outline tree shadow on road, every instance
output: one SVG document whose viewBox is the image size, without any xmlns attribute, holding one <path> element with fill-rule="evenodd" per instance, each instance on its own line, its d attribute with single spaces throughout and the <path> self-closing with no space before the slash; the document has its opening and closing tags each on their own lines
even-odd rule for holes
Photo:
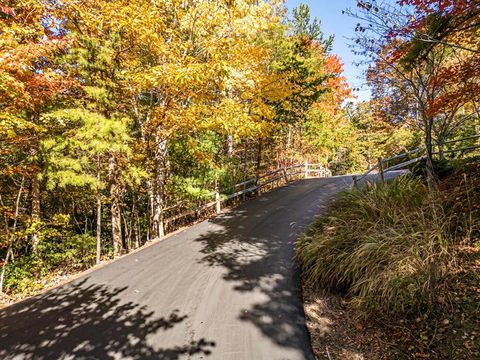
<svg viewBox="0 0 480 360">
<path fill-rule="evenodd" d="M 303 214 L 292 214 L 288 208 L 288 199 L 277 201 L 276 193 L 282 193 L 282 188 L 255 201 L 248 203 L 228 213 L 210 220 L 213 229 L 198 239 L 202 244 L 202 257 L 199 261 L 210 266 L 222 266 L 227 270 L 224 276 L 224 280 L 233 282 L 235 290 L 243 293 L 250 292 L 261 293 L 266 301 L 256 303 L 249 308 L 243 309 L 238 317 L 253 324 L 266 336 L 281 347 L 302 351 L 306 359 L 313 358 L 308 333 L 306 328 L 300 286 L 300 273 L 293 260 L 294 254 L 294 243 L 301 229 L 318 214 L 318 208 L 305 207 Z M 274 204 L 265 210 L 264 204 Z"/>
<path fill-rule="evenodd" d="M 7 359 L 125 359 L 165 359 L 174 360 L 185 354 L 200 354 L 209 355 L 215 343 L 202 339 L 180 346 L 169 348 L 156 348 L 148 343 L 148 337 L 160 331 L 166 331 L 185 320 L 187 316 L 174 311 L 165 317 L 155 317 L 153 312 L 147 312 L 145 308 L 132 302 L 121 302 L 122 293 L 128 288 L 110 288 L 104 285 L 90 284 L 86 278 L 7 308 L 0 311 L 0 359 Z"/>
</svg>

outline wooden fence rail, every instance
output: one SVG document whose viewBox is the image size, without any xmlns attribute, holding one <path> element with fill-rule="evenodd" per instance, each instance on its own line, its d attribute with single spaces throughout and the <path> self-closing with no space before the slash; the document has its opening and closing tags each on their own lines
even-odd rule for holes
<svg viewBox="0 0 480 360">
<path fill-rule="evenodd" d="M 360 176 L 352 175 L 352 186 L 357 186 L 359 182 L 363 180 L 374 171 L 378 170 L 382 183 L 385 179 L 385 173 L 396 170 L 400 170 L 420 161 L 426 159 L 426 155 L 422 155 L 399 163 L 392 166 L 388 166 L 388 162 L 395 160 L 406 158 L 410 155 L 424 151 L 425 151 L 425 147 L 420 147 L 385 159 L 379 158 L 377 163 L 366 172 Z M 480 138 L 480 134 L 452 140 L 444 142 L 439 148 L 439 152 L 434 152 L 433 155 L 460 152 L 469 152 L 474 150 L 480 148 L 480 145 L 476 145 L 454 149 L 447 150 L 443 150 L 443 145 L 447 144 L 451 144 L 462 141 L 476 139 Z"/>
<path fill-rule="evenodd" d="M 235 191 L 230 194 L 222 194 L 220 188 L 216 186 L 212 195 L 213 200 L 193 209 L 187 209 L 184 211 L 166 218 L 164 221 L 165 228 L 170 228 L 172 224 L 176 223 L 182 219 L 190 218 L 194 219 L 203 216 L 201 214 L 220 213 L 225 203 L 231 202 L 240 197 L 244 200 L 248 194 L 259 192 L 266 188 L 274 188 L 288 183 L 293 180 L 300 178 L 305 178 L 324 177 L 331 176 L 331 172 L 318 163 L 317 164 L 304 163 L 284 167 L 270 171 L 256 178 L 252 178 L 236 184 L 231 187 Z M 175 209 L 178 205 L 173 205 L 168 209 Z"/>
</svg>

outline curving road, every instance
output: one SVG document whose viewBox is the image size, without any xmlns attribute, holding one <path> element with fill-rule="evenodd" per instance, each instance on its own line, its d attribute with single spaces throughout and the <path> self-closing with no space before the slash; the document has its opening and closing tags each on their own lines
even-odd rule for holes
<svg viewBox="0 0 480 360">
<path fill-rule="evenodd" d="M 299 283 L 299 275 L 293 263 L 294 242 L 299 233 L 318 215 L 331 196 L 351 183 L 351 176 L 334 178 L 302 180 L 246 202 L 232 211 L 193 226 L 160 242 L 90 273 L 70 283 L 0 311 L 0 359 L 151 359 L 296 360 L 313 359 L 305 323 Z"/>
</svg>

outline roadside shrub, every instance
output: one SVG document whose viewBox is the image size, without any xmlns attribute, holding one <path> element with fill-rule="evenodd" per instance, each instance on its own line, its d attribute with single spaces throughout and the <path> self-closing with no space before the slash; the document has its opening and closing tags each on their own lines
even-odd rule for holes
<svg viewBox="0 0 480 360">
<path fill-rule="evenodd" d="M 76 234 L 73 230 L 70 223 L 69 215 L 57 214 L 52 219 L 50 223 L 42 226 L 39 234 L 40 239 L 36 253 L 27 256 L 15 258 L 6 268 L 4 289 L 7 293 L 15 293 L 30 294 L 43 287 L 45 282 L 49 276 L 56 274 L 66 274 L 70 272 L 87 269 L 95 264 L 96 250 L 96 238 L 88 234 Z"/>
<path fill-rule="evenodd" d="M 42 276 L 47 274 L 46 270 L 39 259 L 32 256 L 27 256 L 18 259 L 7 266 L 5 276 L 4 290 L 8 293 L 20 293 L 28 295 L 42 288 L 42 284 L 37 280 Z"/>
<path fill-rule="evenodd" d="M 438 159 L 432 159 L 433 171 L 435 175 L 439 180 L 443 179 L 449 175 L 454 171 L 455 167 L 453 163 L 449 160 L 445 159 L 440 160 Z M 427 175 L 426 170 L 426 161 L 425 159 L 416 163 L 411 169 L 411 173 L 415 176 L 423 178 L 426 178 Z"/>
<path fill-rule="evenodd" d="M 39 256 L 42 260 L 45 266 L 50 270 L 54 270 L 57 268 L 61 268 L 66 272 L 74 270 L 82 270 L 92 266 L 95 264 L 95 258 L 96 240 L 93 236 L 86 234 L 65 234 L 68 236 L 51 237 L 46 241 L 39 242 Z"/>
<path fill-rule="evenodd" d="M 410 177 L 400 177 L 389 183 L 381 185 L 374 184 L 367 187 L 344 192 L 297 243 L 297 256 L 303 267 L 304 279 L 308 286 L 319 286 L 332 290 L 343 289 L 351 298 L 352 304 L 360 310 L 359 314 L 365 316 L 381 314 L 391 316 L 419 313 L 434 302 L 437 290 L 451 259 L 451 245 L 453 240 L 449 234 L 448 227 L 450 216 L 443 208 L 438 196 L 429 192 L 420 180 Z"/>
</svg>

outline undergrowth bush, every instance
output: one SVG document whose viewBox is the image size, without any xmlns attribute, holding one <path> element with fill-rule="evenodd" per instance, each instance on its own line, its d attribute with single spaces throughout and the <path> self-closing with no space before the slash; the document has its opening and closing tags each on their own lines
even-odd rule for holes
<svg viewBox="0 0 480 360">
<path fill-rule="evenodd" d="M 401 177 L 382 185 L 374 184 L 364 188 L 350 190 L 343 193 L 299 241 L 297 245 L 297 256 L 302 265 L 306 284 L 334 290 L 345 290 L 351 298 L 351 303 L 358 308 L 360 315 L 366 316 L 379 315 L 392 316 L 419 313 L 434 303 L 436 292 L 452 258 L 452 245 L 454 240 L 450 234 L 449 225 L 453 218 L 442 205 L 440 196 L 430 192 L 420 180 L 410 177 Z"/>
<path fill-rule="evenodd" d="M 96 241 L 95 237 L 88 234 L 76 234 L 72 229 L 70 216 L 57 213 L 49 224 L 42 227 L 39 233 L 40 240 L 38 244 L 38 248 L 36 253 L 21 257 L 16 257 L 10 262 L 6 268 L 4 289 L 7 293 L 14 294 L 31 294 L 43 287 L 49 276 L 61 274 L 67 274 L 71 272 L 87 269 L 95 264 L 96 252 Z"/>
<path fill-rule="evenodd" d="M 11 294 L 13 293 L 17 294 L 19 293 L 29 295 L 42 288 L 42 283 L 38 280 L 47 275 L 47 269 L 43 267 L 41 261 L 37 257 L 31 256 L 25 256 L 27 257 L 20 258 L 9 264 L 6 269 L 4 288 L 6 292 Z"/>
<path fill-rule="evenodd" d="M 433 172 L 434 172 L 436 178 L 440 180 L 444 179 L 454 171 L 455 167 L 451 160 L 443 159 L 442 160 L 438 159 L 432 159 Z M 426 169 L 427 165 L 425 158 L 412 166 L 410 170 L 412 174 L 416 177 L 427 178 L 427 173 Z"/>
<path fill-rule="evenodd" d="M 88 234 L 75 234 L 67 233 L 60 236 L 52 236 L 46 241 L 41 241 L 38 247 L 39 255 L 45 267 L 52 271 L 59 268 L 66 272 L 74 270 L 81 270 L 89 268 L 95 264 L 96 254 L 96 238 Z"/>
</svg>

